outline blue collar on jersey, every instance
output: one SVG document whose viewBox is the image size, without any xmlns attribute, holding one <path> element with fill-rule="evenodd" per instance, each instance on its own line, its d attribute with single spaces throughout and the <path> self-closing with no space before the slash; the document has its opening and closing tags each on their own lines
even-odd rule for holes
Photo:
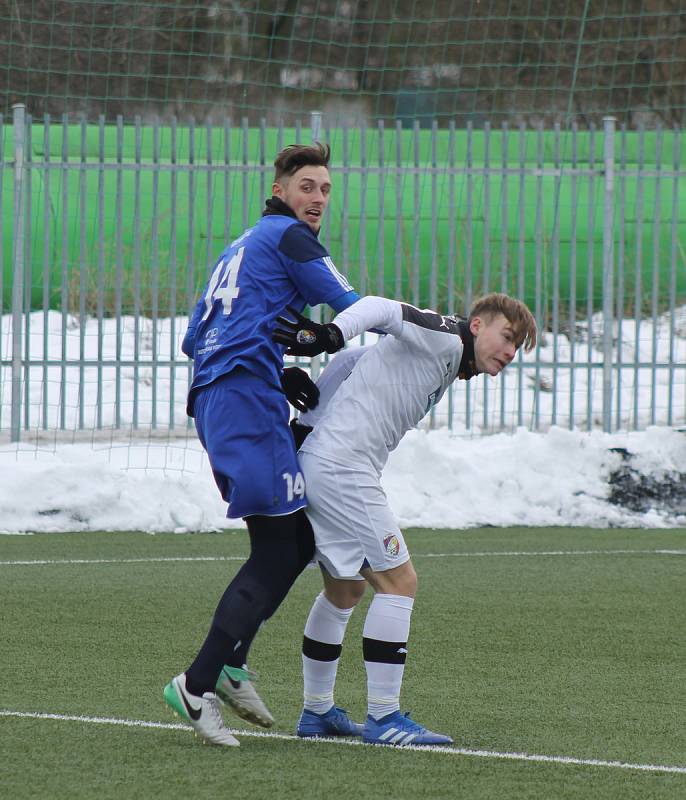
<svg viewBox="0 0 686 800">
<path fill-rule="evenodd" d="M 476 367 L 474 347 L 474 336 L 470 330 L 467 320 L 458 319 L 458 331 L 463 344 L 463 352 L 458 371 L 458 379 L 468 380 L 480 373 Z"/>
</svg>

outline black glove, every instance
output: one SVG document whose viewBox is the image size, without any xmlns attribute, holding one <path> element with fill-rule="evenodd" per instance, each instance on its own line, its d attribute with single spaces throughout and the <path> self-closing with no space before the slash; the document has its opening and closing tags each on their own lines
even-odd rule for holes
<svg viewBox="0 0 686 800">
<path fill-rule="evenodd" d="M 331 354 L 341 349 L 345 343 L 343 335 L 339 328 L 332 323 L 320 324 L 308 319 L 291 307 L 287 307 L 288 312 L 295 317 L 295 321 L 282 316 L 277 317 L 278 326 L 274 330 L 272 336 L 273 342 L 288 346 L 287 355 L 312 357 L 325 351 Z"/>
<path fill-rule="evenodd" d="M 291 367 L 283 370 L 281 377 L 281 384 L 283 392 L 291 405 L 301 412 L 305 412 L 316 407 L 319 401 L 319 389 L 306 372 L 298 367 Z"/>
</svg>

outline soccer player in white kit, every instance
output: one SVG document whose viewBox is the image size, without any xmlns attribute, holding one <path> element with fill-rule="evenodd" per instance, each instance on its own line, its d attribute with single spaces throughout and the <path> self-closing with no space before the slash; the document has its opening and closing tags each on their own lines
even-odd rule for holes
<svg viewBox="0 0 686 800">
<path fill-rule="evenodd" d="M 483 372 L 495 377 L 510 363 L 521 345 L 529 352 L 536 343 L 536 321 L 523 302 L 494 292 L 474 303 L 467 321 L 379 297 L 367 296 L 336 316 L 332 323 L 321 326 L 293 312 L 296 321 L 280 318 L 275 337 L 295 355 L 310 355 L 342 348 L 344 342 L 372 328 L 389 333 L 373 346 L 346 350 L 333 360 L 319 379 L 320 401 L 318 408 L 301 417 L 299 426 L 314 426 L 298 452 L 309 503 L 306 512 L 315 532 L 316 558 L 322 569 L 325 590 L 316 598 L 306 624 L 303 645 L 304 707 L 296 732 L 302 737 L 338 735 L 332 722 L 340 711 L 334 704 L 334 683 L 347 623 L 368 582 L 375 591 L 363 628 L 363 651 L 368 685 L 368 716 L 360 733 L 366 743 L 399 745 L 451 745 L 451 737 L 432 732 L 400 712 L 400 693 L 417 579 L 404 538 L 389 507 L 379 479 L 389 455 L 409 429 L 417 425 L 455 379 L 468 379 Z"/>
</svg>

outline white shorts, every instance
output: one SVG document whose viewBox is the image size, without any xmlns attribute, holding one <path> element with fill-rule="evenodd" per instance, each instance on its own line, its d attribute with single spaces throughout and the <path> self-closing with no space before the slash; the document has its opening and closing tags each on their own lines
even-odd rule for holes
<svg viewBox="0 0 686 800">
<path fill-rule="evenodd" d="M 402 534 L 388 504 L 377 474 L 371 467 L 341 465 L 308 452 L 299 452 L 299 459 L 305 482 L 308 505 L 305 510 L 314 530 L 316 546 L 315 558 L 334 578 L 349 579 L 363 579 L 359 574 L 360 569 L 369 566 L 375 572 L 385 571 L 401 565 L 409 560 L 410 556 Z"/>
</svg>

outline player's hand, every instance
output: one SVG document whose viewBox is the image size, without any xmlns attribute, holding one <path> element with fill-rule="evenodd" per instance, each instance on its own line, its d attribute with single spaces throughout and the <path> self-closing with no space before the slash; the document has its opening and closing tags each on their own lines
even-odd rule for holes
<svg viewBox="0 0 686 800">
<path fill-rule="evenodd" d="M 273 342 L 288 346 L 286 353 L 290 355 L 311 357 L 324 352 L 331 354 L 341 349 L 345 343 L 343 335 L 339 328 L 333 323 L 320 324 L 308 319 L 291 307 L 287 307 L 288 312 L 296 319 L 293 320 L 283 316 L 277 317 L 277 325 L 272 335 Z"/>
<path fill-rule="evenodd" d="M 316 385 L 305 371 L 297 367 L 291 367 L 283 370 L 281 377 L 281 383 L 282 389 L 290 404 L 303 413 L 315 408 L 318 404 L 320 391 Z"/>
</svg>

